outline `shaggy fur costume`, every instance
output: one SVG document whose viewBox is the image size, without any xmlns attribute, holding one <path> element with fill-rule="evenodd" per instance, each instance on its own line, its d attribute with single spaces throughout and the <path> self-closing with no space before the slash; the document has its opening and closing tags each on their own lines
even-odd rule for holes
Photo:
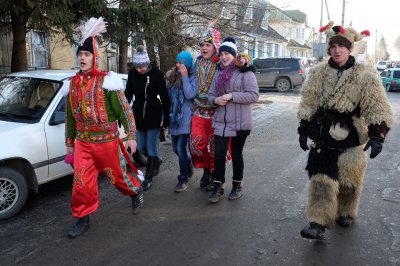
<svg viewBox="0 0 400 266">
<path fill-rule="evenodd" d="M 311 70 L 302 88 L 302 97 L 297 115 L 300 120 L 299 134 L 305 134 L 314 141 L 308 158 L 307 169 L 310 177 L 308 209 L 309 220 L 328 227 L 332 225 L 339 216 L 347 216 L 356 217 L 362 189 L 363 178 L 367 164 L 367 158 L 363 148 L 369 138 L 378 138 L 383 141 L 393 122 L 392 112 L 379 76 L 375 69 L 371 66 L 355 63 L 353 67 L 338 69 L 333 68 L 327 64 L 317 66 Z M 335 128 L 341 129 L 337 131 L 346 138 L 342 139 L 331 136 Z"/>
</svg>

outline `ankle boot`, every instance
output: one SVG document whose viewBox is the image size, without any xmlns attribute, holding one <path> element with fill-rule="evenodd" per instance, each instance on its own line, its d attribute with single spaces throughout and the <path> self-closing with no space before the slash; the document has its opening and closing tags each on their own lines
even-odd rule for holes
<svg viewBox="0 0 400 266">
<path fill-rule="evenodd" d="M 86 215 L 86 216 L 79 218 L 75 225 L 69 230 L 68 234 L 69 238 L 75 238 L 81 235 L 86 231 L 89 229 L 89 215 Z"/>
<path fill-rule="evenodd" d="M 223 183 L 219 182 L 214 182 L 214 189 L 212 193 L 208 198 L 209 202 L 213 203 L 217 203 L 223 197 L 224 191 L 223 187 Z"/>
<path fill-rule="evenodd" d="M 145 179 L 141 185 L 144 191 L 145 191 L 151 188 L 152 186 L 152 182 L 156 167 L 159 159 L 158 158 L 158 157 L 149 156 L 147 160 L 146 171 L 145 175 Z"/>
<path fill-rule="evenodd" d="M 156 157 L 155 156 L 156 160 L 156 164 L 154 172 L 154 176 L 157 176 L 159 174 L 160 166 L 161 165 L 163 161 L 160 159 L 162 158 Z"/>
<path fill-rule="evenodd" d="M 353 222 L 353 218 L 350 216 L 340 216 L 337 220 L 336 222 L 341 226 L 344 227 L 349 227 L 351 226 Z"/>
<path fill-rule="evenodd" d="M 209 169 L 208 168 L 204 168 L 203 176 L 202 177 L 200 181 L 200 188 L 202 188 L 202 189 L 207 187 L 207 186 L 210 182 L 211 178 L 211 174 Z"/>
<path fill-rule="evenodd" d="M 180 175 L 178 177 L 178 183 L 175 188 L 175 192 L 182 192 L 186 190 L 188 186 L 188 177 L 187 177 Z"/>
<path fill-rule="evenodd" d="M 232 181 L 232 189 L 229 195 L 228 199 L 230 200 L 234 200 L 238 199 L 243 196 L 242 186 L 241 185 L 241 181 Z"/>
<path fill-rule="evenodd" d="M 136 195 L 135 196 L 131 196 L 132 200 L 132 213 L 135 215 L 139 214 L 140 211 L 142 207 L 144 201 L 143 196 L 143 188 L 139 188 L 139 189 Z"/>
<path fill-rule="evenodd" d="M 315 239 L 322 240 L 325 238 L 324 234 L 325 230 L 325 226 L 319 224 L 314 222 L 310 222 L 301 232 L 301 236 L 304 238 Z"/>
</svg>

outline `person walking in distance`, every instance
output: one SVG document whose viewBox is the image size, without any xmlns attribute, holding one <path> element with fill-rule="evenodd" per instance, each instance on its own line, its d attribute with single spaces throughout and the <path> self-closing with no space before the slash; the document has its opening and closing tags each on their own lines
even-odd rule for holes
<svg viewBox="0 0 400 266">
<path fill-rule="evenodd" d="M 67 100 L 66 107 L 66 136 L 67 156 L 72 157 L 71 162 L 74 168 L 74 172 L 72 196 L 72 215 L 78 219 L 77 223 L 67 232 L 70 238 L 78 237 L 89 228 L 89 215 L 99 207 L 98 188 L 98 176 L 100 172 L 109 178 L 110 182 L 123 194 L 132 197 L 132 214 L 139 214 L 143 201 L 143 193 L 141 187 L 141 181 L 138 176 L 133 175 L 128 171 L 127 164 L 130 160 L 123 144 L 119 137 L 118 120 L 122 123 L 127 134 L 126 147 L 130 149 L 132 153 L 136 150 L 135 122 L 127 101 L 122 90 L 122 80 L 116 73 L 99 70 L 97 66 L 98 46 L 97 37 L 106 31 L 106 22 L 101 18 L 91 18 L 79 27 L 82 34 L 82 39 L 77 50 L 77 54 L 80 70 L 71 80 L 69 84 L 61 89 Z"/>
</svg>

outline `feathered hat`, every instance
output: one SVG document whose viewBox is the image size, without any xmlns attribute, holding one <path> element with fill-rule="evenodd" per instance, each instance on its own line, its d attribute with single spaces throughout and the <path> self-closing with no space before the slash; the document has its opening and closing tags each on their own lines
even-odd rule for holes
<svg viewBox="0 0 400 266">
<path fill-rule="evenodd" d="M 106 30 L 107 24 L 102 17 L 96 18 L 93 17 L 86 21 L 83 21 L 79 24 L 77 29 L 81 32 L 81 40 L 78 47 L 77 52 L 77 56 L 80 51 L 88 51 L 94 55 L 94 65 L 96 65 L 96 57 L 98 57 L 98 41 L 96 37 L 100 37 Z"/>
<path fill-rule="evenodd" d="M 210 23 L 207 28 L 203 33 L 200 39 L 199 43 L 208 42 L 214 45 L 217 51 L 219 49 L 220 45 L 220 33 L 216 28 L 215 30 L 214 26 L 217 22 L 219 18 L 217 18 Z"/>
<path fill-rule="evenodd" d="M 330 46 L 333 44 L 341 44 L 348 48 L 350 50 L 354 43 L 359 41 L 363 39 L 364 37 L 369 36 L 370 36 L 370 32 L 367 30 L 365 30 L 359 33 L 354 29 L 351 26 L 347 28 L 345 28 L 342 26 L 338 25 L 334 26 L 334 22 L 330 21 L 328 24 L 320 28 L 319 32 L 325 32 L 328 45 Z"/>
</svg>

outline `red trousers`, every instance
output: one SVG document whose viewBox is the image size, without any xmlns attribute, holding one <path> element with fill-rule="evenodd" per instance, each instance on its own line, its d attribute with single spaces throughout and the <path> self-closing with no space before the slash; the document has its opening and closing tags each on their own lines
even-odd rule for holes
<svg viewBox="0 0 400 266">
<path fill-rule="evenodd" d="M 97 209 L 99 204 L 98 189 L 98 175 L 101 173 L 108 177 L 110 181 L 122 194 L 130 196 L 135 196 L 142 183 L 137 177 L 131 175 L 128 170 L 124 156 L 121 150 L 119 139 L 117 139 L 109 142 L 99 143 L 90 143 L 76 140 L 74 150 L 74 175 L 71 207 L 73 216 L 79 218 L 87 215 L 93 212 Z"/>
<path fill-rule="evenodd" d="M 212 172 L 214 169 L 214 138 L 212 124 L 212 119 L 209 119 L 196 116 L 192 116 L 192 125 L 189 146 L 194 168 L 209 168 Z"/>
</svg>

